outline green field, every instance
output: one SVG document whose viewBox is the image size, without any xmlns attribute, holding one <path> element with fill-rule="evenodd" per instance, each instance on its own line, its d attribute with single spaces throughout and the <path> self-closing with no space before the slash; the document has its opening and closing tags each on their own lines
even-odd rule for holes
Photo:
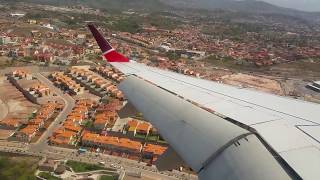
<svg viewBox="0 0 320 180">
<path fill-rule="evenodd" d="M 154 136 L 148 135 L 147 140 L 152 141 L 158 141 L 159 137 L 160 136 Z"/>
<path fill-rule="evenodd" d="M 39 159 L 34 157 L 26 156 L 19 156 L 12 154 L 0 154 L 0 179 L 3 180 L 35 180 L 36 178 L 34 174 L 37 168 L 37 166 Z"/>
<path fill-rule="evenodd" d="M 146 136 L 141 134 L 138 134 L 138 133 L 134 136 L 137 138 L 142 139 L 146 139 Z"/>
<path fill-rule="evenodd" d="M 103 175 L 98 179 L 101 180 L 115 180 L 117 179 L 112 176 L 107 175 Z"/>
<path fill-rule="evenodd" d="M 75 172 L 84 172 L 91 171 L 100 170 L 104 170 L 105 168 L 101 166 L 92 164 L 85 163 L 73 161 L 68 160 L 70 161 L 67 161 L 66 165 L 70 166 Z"/>
</svg>

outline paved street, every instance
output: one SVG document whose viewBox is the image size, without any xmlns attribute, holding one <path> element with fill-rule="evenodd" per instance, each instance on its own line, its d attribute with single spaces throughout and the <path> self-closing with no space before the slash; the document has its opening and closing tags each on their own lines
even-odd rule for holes
<svg viewBox="0 0 320 180">
<path fill-rule="evenodd" d="M 118 157 L 108 155 L 89 152 L 82 154 L 78 154 L 77 150 L 73 149 L 62 148 L 50 146 L 48 146 L 44 149 L 40 151 L 32 149 L 29 145 L 25 145 L 24 143 L 16 142 L 10 142 L 0 141 L 0 151 L 5 152 L 15 153 L 27 155 L 38 156 L 45 156 L 50 158 L 59 159 L 65 159 L 83 162 L 92 163 L 105 162 L 105 167 L 112 167 L 112 164 L 120 166 L 124 168 L 124 170 L 131 172 L 142 172 L 143 175 L 151 177 L 155 179 L 168 180 L 182 179 L 189 180 L 197 180 L 196 176 L 180 172 L 175 170 L 171 172 L 168 171 L 164 172 L 158 172 L 155 166 L 149 167 L 144 163 L 140 163 L 136 161 Z"/>
<path fill-rule="evenodd" d="M 30 144 L 19 142 L 14 142 L 0 141 L 0 151 L 4 152 L 8 152 L 36 156 L 45 156 L 50 158 L 59 159 L 65 159 L 78 161 L 82 162 L 93 163 L 105 162 L 105 167 L 113 167 L 114 165 L 121 166 L 125 170 L 129 172 L 141 172 L 145 177 L 149 177 L 155 179 L 171 180 L 178 179 L 197 179 L 197 177 L 193 175 L 191 176 L 185 173 L 180 172 L 175 170 L 171 172 L 168 171 L 164 172 L 158 172 L 155 166 L 146 166 L 146 163 L 136 161 L 124 158 L 99 153 L 91 152 L 81 153 L 80 155 L 76 149 L 72 149 L 56 147 L 48 145 L 47 140 L 52 134 L 53 131 L 60 126 L 60 122 L 64 121 L 75 105 L 75 101 L 72 97 L 67 94 L 65 94 L 59 89 L 54 86 L 51 81 L 50 81 L 40 73 L 37 73 L 33 75 L 41 82 L 46 85 L 56 94 L 62 98 L 65 104 L 64 109 L 59 114 L 56 118 L 54 122 L 53 121 L 47 130 L 46 130 L 35 144 Z"/>
<path fill-rule="evenodd" d="M 45 131 L 36 143 L 29 147 L 35 150 L 39 150 L 43 149 L 48 145 L 47 142 L 48 137 L 50 137 L 51 136 L 53 131 L 59 127 L 61 122 L 63 122 L 67 117 L 67 116 L 72 110 L 75 105 L 75 100 L 69 95 L 64 93 L 59 89 L 54 86 L 53 83 L 41 74 L 39 73 L 34 74 L 34 76 L 41 82 L 47 86 L 56 94 L 62 98 L 65 104 L 63 109 L 56 118 L 54 122 L 52 122 L 48 129 Z"/>
</svg>

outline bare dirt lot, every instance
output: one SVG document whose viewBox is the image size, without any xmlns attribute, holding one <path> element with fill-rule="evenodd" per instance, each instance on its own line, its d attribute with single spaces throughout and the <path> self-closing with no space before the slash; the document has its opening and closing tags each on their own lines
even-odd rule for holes
<svg viewBox="0 0 320 180">
<path fill-rule="evenodd" d="M 26 99 L 22 93 L 6 80 L 0 84 L 0 97 L 1 101 L 0 104 L 0 108 L 1 114 L 3 114 L 1 118 L 8 118 L 27 119 L 30 115 L 31 113 L 37 109 L 38 109 L 38 105 L 32 103 Z"/>
<path fill-rule="evenodd" d="M 28 65 L 30 63 L 22 62 L 24 61 L 13 60 L 10 58 L 4 56 L 0 56 L 0 69 L 4 69 L 4 68 L 16 66 L 16 67 L 20 67 Z"/>
<path fill-rule="evenodd" d="M 10 137 L 11 134 L 15 132 L 12 130 L 10 130 L 0 129 L 0 140 L 5 140 Z"/>
<path fill-rule="evenodd" d="M 249 75 L 240 73 L 236 74 L 235 74 L 224 76 L 221 79 L 224 83 L 232 85 L 237 86 L 252 88 L 266 92 L 281 95 L 283 95 L 283 91 L 280 84 L 277 81 L 270 79 L 262 77 Z"/>
</svg>

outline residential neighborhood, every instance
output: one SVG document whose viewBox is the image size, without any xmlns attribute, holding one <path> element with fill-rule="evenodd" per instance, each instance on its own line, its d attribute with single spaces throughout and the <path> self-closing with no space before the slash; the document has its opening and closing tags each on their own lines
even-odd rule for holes
<svg viewBox="0 0 320 180">
<path fill-rule="evenodd" d="M 307 161 L 319 165 L 310 155 L 297 161 L 295 155 L 290 154 L 306 147 L 311 149 L 309 155 L 315 151 L 317 122 L 313 119 L 320 101 L 320 27 L 319 14 L 315 12 L 304 12 L 271 5 L 258 1 L 230 1 L 226 8 L 211 9 L 197 7 L 204 2 L 167 0 L 111 1 L 105 4 L 98 0 L 86 1 L 41 1 L 31 0 L 27 2 L 0 0 L 0 153 L 0 169 L 8 175 L 8 179 L 43 179 L 134 180 L 138 179 L 195 180 L 207 177 L 205 172 L 213 172 L 223 166 L 229 171 L 218 173 L 219 177 L 240 176 L 229 169 L 241 161 L 240 169 L 248 166 L 243 176 L 255 166 L 276 164 L 269 176 L 283 173 L 299 177 L 301 171 L 315 170 L 293 166 Z M 27 170 L 28 177 L 20 175 L 22 167 Z M 284 133 L 283 137 L 274 137 L 279 130 Z M 167 169 L 156 169 L 163 164 L 171 167 Z M 211 162 L 219 162 L 212 171 Z M 163 134 L 167 129 L 171 137 Z M 12 168 L 2 168 L 6 164 Z M 262 159 L 255 157 L 263 154 Z"/>
</svg>

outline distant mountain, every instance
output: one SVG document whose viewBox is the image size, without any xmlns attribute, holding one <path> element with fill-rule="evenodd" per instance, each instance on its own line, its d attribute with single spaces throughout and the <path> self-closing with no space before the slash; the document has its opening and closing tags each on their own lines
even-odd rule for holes
<svg viewBox="0 0 320 180">
<path fill-rule="evenodd" d="M 190 10 L 194 9 L 199 11 L 204 10 L 209 11 L 218 9 L 236 12 L 240 12 L 248 14 L 261 14 L 266 15 L 270 14 L 275 15 L 284 15 L 290 18 L 297 18 L 302 19 L 306 21 L 320 24 L 320 13 L 315 13 L 307 12 L 276 6 L 262 1 L 254 0 L 9 0 L 0 0 L 0 2 L 10 3 L 21 2 L 25 2 L 41 4 L 46 4 L 58 6 L 84 5 L 95 8 L 106 9 L 128 10 L 129 9 L 140 10 L 155 11 L 174 10 L 172 9 L 185 10 Z"/>
<path fill-rule="evenodd" d="M 320 13 L 314 13 L 301 11 L 293 9 L 280 7 L 263 1 L 253 0 L 159 0 L 162 2 L 169 5 L 177 8 L 198 9 L 211 10 L 215 10 L 219 9 L 232 11 L 239 12 L 259 14 L 276 14 L 297 17 L 310 21 L 319 21 Z"/>
<path fill-rule="evenodd" d="M 235 11 L 253 12 L 256 13 L 277 13 L 285 11 L 284 13 L 291 11 L 296 11 L 296 10 L 279 7 L 262 1 L 250 0 L 159 0 L 162 2 L 178 8 L 186 8 L 203 9 L 210 10 L 219 9 Z"/>
<path fill-rule="evenodd" d="M 5 0 L 0 0 L 0 2 L 10 3 L 21 2 L 44 4 L 58 6 L 70 6 L 81 5 L 85 5 L 89 7 L 104 9 L 112 9 L 125 10 L 129 9 L 142 10 L 162 10 L 170 8 L 170 6 L 164 3 L 159 0 L 9 0 L 11 1 Z"/>
</svg>

